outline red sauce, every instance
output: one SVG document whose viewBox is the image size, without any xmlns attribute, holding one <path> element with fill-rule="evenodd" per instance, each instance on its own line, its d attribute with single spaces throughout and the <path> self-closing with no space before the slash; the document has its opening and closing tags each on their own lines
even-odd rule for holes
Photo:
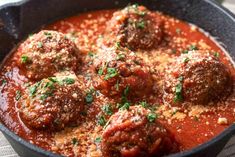
<svg viewBox="0 0 235 157">
<path fill-rule="evenodd" d="M 3 64 L 0 73 L 1 78 L 0 89 L 0 118 L 3 124 L 7 126 L 11 130 L 21 137 L 38 146 L 51 151 L 69 156 L 79 153 L 83 153 L 92 156 L 92 151 L 96 151 L 99 153 L 100 148 L 99 143 L 92 141 L 99 136 L 91 137 L 94 132 L 92 125 L 96 126 L 99 134 L 102 130 L 96 122 L 97 115 L 101 112 L 100 105 L 106 102 L 115 102 L 115 99 L 106 99 L 102 96 L 95 98 L 88 110 L 85 120 L 89 126 L 85 127 L 83 131 L 75 128 L 68 128 L 64 131 L 56 132 L 32 130 L 25 126 L 19 117 L 16 98 L 18 93 L 16 91 L 23 93 L 23 85 L 29 81 L 22 73 L 17 65 L 17 51 L 13 49 L 13 52 Z M 189 116 L 190 108 L 186 112 L 184 107 L 180 108 L 183 112 L 175 110 L 159 110 L 164 116 L 159 118 L 166 128 L 170 130 L 175 136 L 176 140 L 179 144 L 181 151 L 191 149 L 211 139 L 220 133 L 235 121 L 235 113 L 234 92 L 223 102 L 207 106 L 208 111 L 202 110 L 191 110 L 192 116 Z M 234 81 L 235 70 L 225 51 L 209 36 L 196 27 L 184 22 L 160 13 L 156 13 L 164 20 L 164 31 L 165 39 L 171 44 L 161 44 L 156 50 L 152 51 L 147 56 L 151 58 L 153 51 L 160 61 L 156 62 L 149 62 L 154 66 L 158 67 L 167 65 L 160 60 L 172 58 L 179 56 L 183 50 L 187 50 L 190 45 L 196 45 L 200 49 L 208 49 L 212 52 L 217 52 L 219 56 L 219 60 L 224 63 L 231 72 Z M 103 36 L 107 21 L 112 17 L 114 10 L 105 10 L 86 13 L 78 15 L 58 21 L 48 26 L 43 27 L 43 29 L 54 30 L 76 37 L 75 42 L 84 56 L 90 52 L 95 53 L 99 39 Z M 157 95 L 150 96 L 145 100 L 154 104 L 162 104 L 161 93 Z M 89 67 L 85 61 L 86 64 L 82 65 L 81 75 L 87 75 L 89 72 Z M 74 146 L 69 143 L 75 137 L 81 142 L 80 146 Z M 227 124 L 218 124 L 218 118 L 227 118 Z M 168 53 L 162 57 L 160 52 L 164 51 Z M 160 70 L 160 75 L 164 75 L 164 69 Z M 91 82 L 86 82 L 88 89 Z M 88 147 L 95 146 L 94 150 Z M 197 112 L 198 118 L 193 112 Z M 86 149 L 82 151 L 79 147 Z M 87 143 L 82 143 L 83 139 Z"/>
</svg>

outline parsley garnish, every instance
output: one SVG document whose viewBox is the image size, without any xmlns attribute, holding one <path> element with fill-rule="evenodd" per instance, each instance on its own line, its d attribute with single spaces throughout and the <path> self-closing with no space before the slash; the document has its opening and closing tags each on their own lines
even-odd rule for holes
<svg viewBox="0 0 235 157">
<path fill-rule="evenodd" d="M 21 96 L 21 91 L 17 90 L 16 93 L 15 100 L 17 101 L 21 98 L 22 94 Z"/>
<path fill-rule="evenodd" d="M 189 49 L 189 50 L 193 51 L 191 50 L 198 50 L 198 49 L 195 45 L 191 45 Z"/>
<path fill-rule="evenodd" d="M 86 103 L 90 104 L 91 103 L 93 102 L 93 97 L 92 93 L 87 93 L 86 97 L 85 98 Z"/>
<path fill-rule="evenodd" d="M 182 84 L 183 80 L 183 76 L 181 76 L 178 78 L 179 82 L 176 86 L 175 89 L 175 95 L 174 102 L 182 101 L 183 98 L 182 93 L 183 85 Z"/>
<path fill-rule="evenodd" d="M 7 83 L 7 80 L 4 79 L 0 82 L 2 82 L 2 85 Z"/>
<path fill-rule="evenodd" d="M 219 57 L 219 53 L 218 52 L 214 52 L 214 56 L 217 57 Z"/>
<path fill-rule="evenodd" d="M 73 146 L 74 145 L 78 145 L 79 143 L 78 139 L 77 138 L 73 138 L 72 141 Z"/>
<path fill-rule="evenodd" d="M 116 60 L 121 60 L 125 58 L 125 54 L 120 54 L 122 53 L 118 54 Z"/>
<path fill-rule="evenodd" d="M 70 84 L 74 84 L 75 82 L 76 81 L 72 78 L 66 78 L 62 80 L 64 81 L 63 82 L 68 85 Z"/>
<path fill-rule="evenodd" d="M 101 126 L 105 126 L 106 122 L 106 120 L 104 116 L 98 116 L 97 123 Z"/>
<path fill-rule="evenodd" d="M 114 68 L 107 68 L 107 74 L 106 74 L 104 79 L 107 80 L 114 77 L 118 75 L 118 73 L 116 69 Z"/>
<path fill-rule="evenodd" d="M 89 51 L 88 54 L 89 57 L 93 57 L 94 56 L 93 52 Z"/>
<path fill-rule="evenodd" d="M 103 112 L 108 115 L 112 115 L 113 113 L 112 108 L 110 104 L 107 104 L 103 106 L 102 109 Z"/>
<path fill-rule="evenodd" d="M 101 137 L 97 137 L 94 142 L 96 143 L 100 143 L 102 140 L 102 138 Z"/>
<path fill-rule="evenodd" d="M 21 58 L 21 62 L 23 63 L 27 63 L 29 59 L 28 56 L 24 55 L 22 55 Z"/>
<path fill-rule="evenodd" d="M 185 63 L 189 62 L 190 59 L 188 57 L 184 59 L 183 62 Z"/>
<path fill-rule="evenodd" d="M 153 122 L 154 122 L 157 117 L 157 114 L 155 113 L 149 113 L 147 116 L 148 121 L 152 123 Z"/>
<path fill-rule="evenodd" d="M 147 108 L 148 107 L 148 103 L 146 101 L 142 101 L 141 103 L 140 101 L 140 104 L 142 107 Z"/>
<path fill-rule="evenodd" d="M 176 31 L 177 34 L 181 34 L 181 29 L 177 28 Z"/>
<path fill-rule="evenodd" d="M 38 48 L 42 48 L 43 46 L 42 42 L 38 42 Z"/>
<path fill-rule="evenodd" d="M 127 103 L 124 103 L 120 109 L 122 110 L 126 110 L 124 109 L 128 110 L 130 107 L 130 103 L 129 102 L 125 102 Z"/>
<path fill-rule="evenodd" d="M 145 21 L 140 21 L 136 23 L 137 28 L 142 29 L 146 28 L 145 27 Z"/>
</svg>

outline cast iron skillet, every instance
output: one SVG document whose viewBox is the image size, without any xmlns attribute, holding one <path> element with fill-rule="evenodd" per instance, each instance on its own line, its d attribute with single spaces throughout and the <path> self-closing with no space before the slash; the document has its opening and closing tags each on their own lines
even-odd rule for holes
<svg viewBox="0 0 235 157">
<path fill-rule="evenodd" d="M 217 37 L 218 41 L 222 42 L 224 47 L 229 53 L 232 59 L 235 58 L 235 16 L 227 10 L 213 1 L 207 0 L 139 0 L 133 1 L 121 0 L 117 1 L 109 0 L 48 0 L 35 0 L 33 1 L 25 0 L 22 2 L 10 4 L 0 7 L 0 60 L 1 62 L 15 45 L 29 34 L 40 28 L 43 25 L 68 16 L 81 12 L 100 9 L 107 9 L 124 7 L 129 3 L 137 3 L 142 4 L 153 10 L 158 10 L 178 18 L 195 24 L 211 34 L 212 36 Z M 212 157 L 217 155 L 222 149 L 226 143 L 235 133 L 235 123 L 219 135 L 208 142 L 188 151 L 170 155 L 172 157 L 185 157 L 189 156 L 198 157 Z M 27 142 L 12 132 L 2 124 L 0 124 L 0 129 L 18 154 L 23 157 L 60 157 L 60 156 L 44 150 Z"/>
</svg>

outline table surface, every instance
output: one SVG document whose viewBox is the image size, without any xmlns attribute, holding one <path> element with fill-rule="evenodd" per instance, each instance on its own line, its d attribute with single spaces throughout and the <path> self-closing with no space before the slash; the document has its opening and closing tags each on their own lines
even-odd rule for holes
<svg viewBox="0 0 235 157">
<path fill-rule="evenodd" d="M 11 146 L 5 138 L 1 132 L 0 133 L 0 157 L 19 157 L 15 152 Z M 226 145 L 223 150 L 217 157 L 235 157 L 235 136 L 230 139 L 230 140 Z M 235 13 L 235 0 L 224 0 L 223 5 L 230 10 Z M 0 5 L 10 2 L 16 2 L 21 0 L 0 0 Z"/>
</svg>

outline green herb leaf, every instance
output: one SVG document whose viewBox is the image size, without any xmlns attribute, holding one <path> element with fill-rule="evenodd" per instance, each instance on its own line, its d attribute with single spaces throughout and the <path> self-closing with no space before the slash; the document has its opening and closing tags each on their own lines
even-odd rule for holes
<svg viewBox="0 0 235 157">
<path fill-rule="evenodd" d="M 112 115 L 113 113 L 112 108 L 110 104 L 107 104 L 103 106 L 102 109 L 103 112 L 108 115 Z"/>
<path fill-rule="evenodd" d="M 191 50 L 197 50 L 199 49 L 195 46 L 197 45 L 191 45 L 189 49 L 189 50 L 193 51 Z"/>
<path fill-rule="evenodd" d="M 21 91 L 17 90 L 16 93 L 15 100 L 17 101 L 21 98 L 22 94 L 21 96 Z"/>
<path fill-rule="evenodd" d="M 118 75 L 118 73 L 116 69 L 114 68 L 107 68 L 107 74 L 106 74 L 104 79 L 107 80 L 114 77 Z"/>
<path fill-rule="evenodd" d="M 152 112 L 151 114 L 150 112 L 147 116 L 148 121 L 152 123 L 153 122 L 156 120 L 157 116 L 157 114 Z"/>
<path fill-rule="evenodd" d="M 93 52 L 89 51 L 88 54 L 89 57 L 93 57 L 94 56 Z"/>
<path fill-rule="evenodd" d="M 73 146 L 74 145 L 78 145 L 79 143 L 78 139 L 77 138 L 73 138 L 72 141 Z"/>
<path fill-rule="evenodd" d="M 93 102 L 93 97 L 92 93 L 87 93 L 85 99 L 86 103 L 90 104 L 91 103 Z"/>
<path fill-rule="evenodd" d="M 21 58 L 21 62 L 23 63 L 27 63 L 29 59 L 29 57 L 25 55 L 22 55 Z"/>
<path fill-rule="evenodd" d="M 118 54 L 116 60 L 121 60 L 125 58 L 125 54 L 120 54 L 122 53 Z"/>
<path fill-rule="evenodd" d="M 190 61 L 190 59 L 188 57 L 184 59 L 183 62 L 186 63 Z"/>
<path fill-rule="evenodd" d="M 95 143 L 99 143 L 103 140 L 102 139 L 101 137 L 97 137 L 95 140 Z"/>
<path fill-rule="evenodd" d="M 175 95 L 174 102 L 178 102 L 183 100 L 182 92 L 183 88 L 182 85 L 183 87 L 182 83 L 183 79 L 183 76 L 181 76 L 178 78 L 179 82 L 176 86 L 175 89 Z"/>
<path fill-rule="evenodd" d="M 106 118 L 105 120 L 104 116 L 98 116 L 97 123 L 101 126 L 105 126 L 106 122 Z"/>
<path fill-rule="evenodd" d="M 7 80 L 3 79 L 2 79 L 1 83 L 2 81 L 2 85 L 6 84 L 7 82 Z"/>
<path fill-rule="evenodd" d="M 119 109 L 124 110 L 128 110 L 130 107 L 130 103 L 126 102 L 127 103 L 123 103 L 125 104 Z"/>
<path fill-rule="evenodd" d="M 70 84 L 74 84 L 75 83 L 75 79 L 71 78 L 65 78 L 64 80 L 63 78 L 63 83 L 64 83 L 68 85 Z"/>
<path fill-rule="evenodd" d="M 181 34 L 181 29 L 177 28 L 176 31 L 177 34 Z"/>
<path fill-rule="evenodd" d="M 146 28 L 145 27 L 145 21 L 140 21 L 136 23 L 137 28 L 142 29 Z"/>
<path fill-rule="evenodd" d="M 220 56 L 218 52 L 214 52 L 214 56 L 217 57 L 219 57 Z"/>
<path fill-rule="evenodd" d="M 140 104 L 142 107 L 147 108 L 148 107 L 148 103 L 146 101 L 142 101 L 141 103 L 140 101 Z"/>
<path fill-rule="evenodd" d="M 38 42 L 38 48 L 42 48 L 43 46 L 42 42 Z"/>
</svg>

